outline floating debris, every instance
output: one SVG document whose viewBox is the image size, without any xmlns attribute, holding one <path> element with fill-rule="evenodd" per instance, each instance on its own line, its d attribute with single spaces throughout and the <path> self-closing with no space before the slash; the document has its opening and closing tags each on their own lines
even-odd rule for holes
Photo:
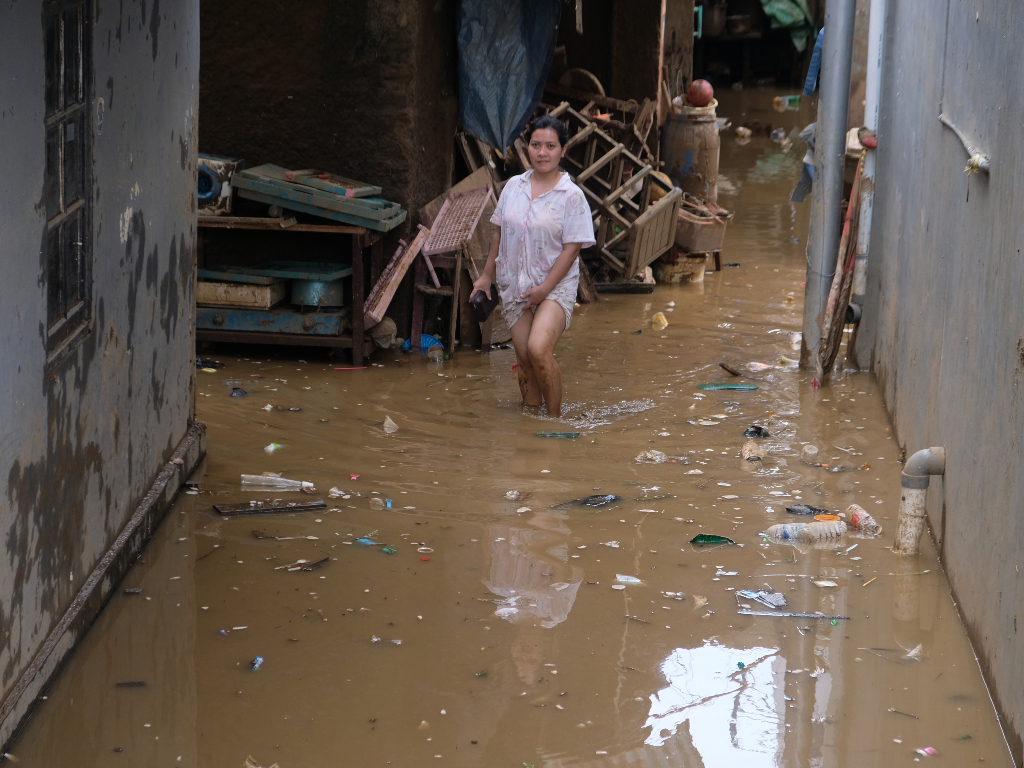
<svg viewBox="0 0 1024 768">
<path fill-rule="evenodd" d="M 704 534 L 702 533 L 695 536 L 690 542 L 699 546 L 723 544 L 735 544 L 736 542 L 726 537 L 712 534 Z"/>
<path fill-rule="evenodd" d="M 757 385 L 734 383 L 706 383 L 698 385 L 698 389 L 708 391 L 752 391 L 760 389 Z"/>
</svg>

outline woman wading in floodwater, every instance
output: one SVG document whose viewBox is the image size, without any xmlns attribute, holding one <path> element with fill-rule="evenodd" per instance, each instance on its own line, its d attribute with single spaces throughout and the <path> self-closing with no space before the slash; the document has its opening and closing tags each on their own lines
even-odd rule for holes
<svg viewBox="0 0 1024 768">
<path fill-rule="evenodd" d="M 497 282 L 504 317 L 510 329 L 518 365 L 518 380 L 524 403 L 529 406 L 546 405 L 547 416 L 560 417 L 562 396 L 561 373 L 553 353 L 558 339 L 570 325 L 579 279 L 578 256 L 581 248 L 595 244 L 592 215 L 582 191 L 558 168 L 569 136 L 565 125 L 555 117 L 541 116 L 528 128 L 528 151 L 533 170 L 507 180 L 491 222 L 497 226 L 485 268 L 472 289 L 484 291 L 489 299 L 492 281 Z"/>
</svg>

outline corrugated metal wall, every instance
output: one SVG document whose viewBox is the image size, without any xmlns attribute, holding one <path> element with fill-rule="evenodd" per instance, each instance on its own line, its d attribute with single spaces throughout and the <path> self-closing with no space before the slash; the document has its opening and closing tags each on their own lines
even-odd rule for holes
<svg viewBox="0 0 1024 768">
<path fill-rule="evenodd" d="M 871 359 L 901 444 L 909 454 L 928 445 L 946 446 L 947 474 L 929 492 L 930 522 L 961 611 L 1001 715 L 1017 765 L 1024 763 L 1021 735 L 1024 730 L 1024 500 L 1021 445 L 1024 432 L 1024 208 L 1015 193 L 1024 176 L 1023 15 L 1018 4 L 989 0 L 889 0 L 882 80 L 877 178 L 865 314 L 858 351 L 862 362 Z M 965 175 L 967 154 L 954 132 L 939 122 L 940 109 L 992 160 L 991 174 Z"/>
</svg>

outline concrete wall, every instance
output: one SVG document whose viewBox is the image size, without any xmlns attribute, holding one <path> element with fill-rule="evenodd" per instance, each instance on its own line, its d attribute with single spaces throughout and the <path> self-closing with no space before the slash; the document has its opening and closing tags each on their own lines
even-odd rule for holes
<svg viewBox="0 0 1024 768">
<path fill-rule="evenodd" d="M 417 210 L 449 187 L 458 109 L 454 0 L 419 2 L 412 0 L 312 0 L 298 4 L 275 0 L 255 4 L 237 0 L 201 4 L 202 53 L 200 140 L 202 151 L 244 158 L 249 166 L 270 162 L 289 168 L 321 168 L 383 186 L 383 197 L 401 204 L 412 212 L 403 231 L 415 226 Z"/>
<path fill-rule="evenodd" d="M 1024 191 L 1017 201 L 1024 165 L 1024 103 L 1019 86 L 1024 70 L 1019 41 L 1024 34 L 1024 18 L 1013 5 L 993 0 L 889 0 L 882 84 L 878 158 L 868 283 L 859 353 L 861 362 L 871 359 L 901 444 L 909 454 L 927 445 L 946 446 L 946 475 L 929 490 L 929 520 L 959 606 L 1005 728 L 1017 766 L 1024 764 L 1024 652 L 1024 486 L 1022 438 L 1024 434 L 1024 220 Z M 992 174 L 965 175 L 967 154 L 956 135 L 937 120 L 941 108 L 992 161 Z"/>
<path fill-rule="evenodd" d="M 37 679 L 44 656 L 57 648 L 67 650 L 69 639 L 51 634 L 89 585 L 89 577 L 125 527 L 189 431 L 194 413 L 193 377 L 196 117 L 198 102 L 198 1 L 94 0 L 90 4 L 92 89 L 86 91 L 85 131 L 75 139 L 91 145 L 91 226 L 85 231 L 92 247 L 92 309 L 90 331 L 59 365 L 48 364 L 46 344 L 48 285 L 42 248 L 45 230 L 44 27 L 43 0 L 4 0 L 0 6 L 0 242 L 3 267 L 0 292 L 0 586 L 0 740 L 5 743 L 28 705 L 17 696 L 45 682 Z M 97 100 L 104 101 L 103 132 L 98 131 Z M 94 611 L 98 593 L 89 588 Z"/>
</svg>

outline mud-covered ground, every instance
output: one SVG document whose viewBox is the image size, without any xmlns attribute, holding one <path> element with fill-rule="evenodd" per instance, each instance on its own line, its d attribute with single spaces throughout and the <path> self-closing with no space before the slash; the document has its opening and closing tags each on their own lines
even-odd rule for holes
<svg viewBox="0 0 1024 768">
<path fill-rule="evenodd" d="M 736 211 L 722 260 L 734 264 L 696 284 L 657 288 L 652 296 L 610 296 L 578 310 L 557 351 L 566 389 L 566 416 L 552 421 L 520 406 L 511 350 L 461 353 L 441 365 L 416 356 L 377 351 L 368 370 L 354 371 L 316 350 L 222 347 L 208 353 L 225 367 L 199 376 L 198 417 L 208 425 L 208 456 L 201 470 L 202 494 L 183 495 L 11 750 L 23 766 L 241 766 L 246 757 L 287 768 L 330 766 L 903 766 L 918 761 L 1011 766 L 997 719 L 931 543 L 918 558 L 890 553 L 902 466 L 871 374 L 847 371 L 816 392 L 796 365 L 790 333 L 800 331 L 808 205 L 788 202 L 804 150 L 757 137 L 743 147 L 724 134 L 720 204 Z M 768 541 L 760 534 L 775 523 L 795 521 L 785 508 L 801 502 L 839 513 L 855 502 L 877 517 L 883 533 L 796 546 Z M 211 505 L 271 498 L 308 501 L 308 495 L 243 490 L 239 475 L 267 472 L 314 483 L 327 510 L 221 519 Z M 724 93 L 719 115 L 798 128 L 813 119 L 809 112 L 780 115 L 767 109 L 773 93 Z M 789 612 L 849 618 L 802 618 L 740 614 L 740 602 L 767 614 L 774 609 L 737 597 L 737 589 L 782 592 Z M 742 461 L 743 431 L 753 424 L 768 426 L 762 463 Z M 755 391 L 701 391 L 698 384 L 731 381 L 718 362 L 738 368 Z M 727 536 L 737 544 L 699 547 L 688 542 L 700 533 Z M 820 467 L 800 461 L 807 443 L 818 446 Z M 597 494 L 619 497 L 599 507 L 577 501 Z M 649 449 L 667 455 L 661 464 L 636 460 Z M 576 439 L 538 437 L 549 431 L 581 433 Z M 307 572 L 293 565 L 327 558 L 326 564 Z M 661 331 L 651 323 L 656 311 L 669 320 Z"/>
</svg>

